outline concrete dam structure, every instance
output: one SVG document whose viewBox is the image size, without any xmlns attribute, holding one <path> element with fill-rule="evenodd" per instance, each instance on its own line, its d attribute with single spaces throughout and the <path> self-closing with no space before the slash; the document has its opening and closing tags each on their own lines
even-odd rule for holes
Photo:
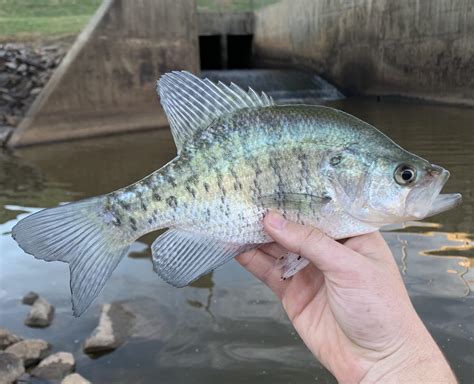
<svg viewBox="0 0 474 384">
<path fill-rule="evenodd" d="M 79 36 L 8 142 L 8 146 L 21 146 L 161 127 L 168 125 L 155 93 L 155 82 L 163 73 L 173 70 L 188 70 L 198 74 L 200 69 L 245 68 L 252 67 L 265 68 L 310 69 L 337 86 L 348 95 L 393 95 L 474 106 L 474 2 L 469 0 L 297 0 L 280 0 L 268 5 L 268 1 L 252 0 L 253 12 L 198 12 L 195 0 L 105 0 L 89 24 Z"/>
<path fill-rule="evenodd" d="M 283 0 L 257 10 L 255 14 L 253 53 L 255 62 L 260 65 L 311 68 L 349 94 L 380 95 L 399 95 L 451 103 L 474 105 L 474 2 L 470 0 L 321 0 Z"/>
<path fill-rule="evenodd" d="M 167 122 L 155 92 L 155 82 L 160 75 L 172 70 L 187 70 L 198 73 L 199 63 L 196 5 L 193 0 L 105 0 L 88 25 L 77 38 L 75 42 L 8 142 L 11 147 L 81 138 L 162 126 L 166 126 Z"/>
</svg>

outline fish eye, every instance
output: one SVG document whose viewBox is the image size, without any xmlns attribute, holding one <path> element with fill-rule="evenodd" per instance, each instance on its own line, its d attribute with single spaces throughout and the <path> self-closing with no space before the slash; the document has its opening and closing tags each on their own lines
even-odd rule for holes
<svg viewBox="0 0 474 384">
<path fill-rule="evenodd" d="M 400 185 L 408 185 L 413 183 L 416 179 L 416 169 L 408 165 L 404 164 L 400 165 L 400 167 L 399 165 L 395 171 L 394 176 L 395 181 Z"/>
</svg>

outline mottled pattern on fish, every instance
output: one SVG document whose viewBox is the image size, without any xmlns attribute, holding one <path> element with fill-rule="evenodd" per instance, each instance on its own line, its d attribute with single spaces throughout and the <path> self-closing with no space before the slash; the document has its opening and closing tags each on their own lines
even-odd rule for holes
<svg viewBox="0 0 474 384">
<path fill-rule="evenodd" d="M 264 232 L 262 223 L 264 215 L 271 209 L 278 210 L 291 220 L 315 226 L 336 239 L 374 231 L 385 224 L 420 218 L 448 209 L 460 201 L 460 195 L 438 195 L 449 175 L 447 171 L 405 151 L 372 126 L 346 113 L 321 106 L 276 106 L 267 95 L 243 90 L 234 85 L 215 84 L 184 72 L 163 75 L 158 84 L 163 107 L 168 117 L 178 152 L 177 157 L 165 166 L 135 184 L 105 195 L 41 211 L 22 220 L 13 228 L 13 236 L 24 250 L 40 259 L 65 261 L 70 265 L 73 314 L 80 315 L 98 294 L 117 265 L 126 254 L 130 244 L 144 234 L 158 229 L 170 228 L 152 243 L 153 268 L 160 277 L 171 284 L 181 287 L 230 260 L 241 252 L 272 240 Z M 297 255 L 291 254 L 277 265 L 282 268 L 282 277 L 289 278 L 309 263 Z"/>
<path fill-rule="evenodd" d="M 375 136 L 364 122 L 354 127 L 354 119 L 340 112 L 325 107 L 303 106 L 273 106 L 238 111 L 232 115 L 223 117 L 201 132 L 197 133 L 195 140 L 183 149 L 179 156 L 164 167 L 133 185 L 108 195 L 107 204 L 104 211 L 114 217 L 113 223 L 121 226 L 133 239 L 158 228 L 178 225 L 182 228 L 201 232 L 233 242 L 246 243 L 259 243 L 269 241 L 262 228 L 261 220 L 267 209 L 262 201 L 264 197 L 303 193 L 320 197 L 324 200 L 331 200 L 322 171 L 322 164 L 327 150 L 349 147 L 372 136 L 373 141 L 381 141 L 379 132 Z M 347 218 L 333 202 L 334 215 L 342 215 L 341 219 L 347 221 L 343 229 L 337 225 L 332 230 L 333 237 L 344 237 L 349 233 L 363 232 L 367 228 L 354 221 L 352 228 L 348 227 Z M 315 204 L 311 213 L 306 219 L 317 223 L 324 218 L 319 206 Z M 285 200 L 274 208 L 280 208 L 287 215 L 296 215 L 298 221 L 305 222 L 304 217 L 298 217 L 299 213 L 285 207 Z"/>
</svg>

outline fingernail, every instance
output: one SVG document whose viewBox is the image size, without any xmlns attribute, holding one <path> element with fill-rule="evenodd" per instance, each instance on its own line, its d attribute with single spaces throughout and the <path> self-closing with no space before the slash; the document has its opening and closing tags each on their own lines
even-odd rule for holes
<svg viewBox="0 0 474 384">
<path fill-rule="evenodd" d="M 285 218 L 279 214 L 275 213 L 271 212 L 273 213 L 269 213 L 268 218 L 268 224 L 275 229 L 279 230 L 283 229 L 286 225 L 287 222 Z"/>
</svg>

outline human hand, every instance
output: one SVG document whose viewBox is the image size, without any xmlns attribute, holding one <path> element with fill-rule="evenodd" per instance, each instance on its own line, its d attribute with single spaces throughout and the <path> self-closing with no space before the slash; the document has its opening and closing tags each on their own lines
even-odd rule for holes
<svg viewBox="0 0 474 384">
<path fill-rule="evenodd" d="M 242 265 L 271 288 L 280 299 L 286 312 L 303 341 L 322 364 L 331 371 L 340 383 L 411 382 L 432 382 L 452 383 L 457 382 L 443 355 L 417 315 L 411 303 L 397 267 L 389 248 L 379 232 L 351 238 L 342 244 L 329 238 L 316 229 L 287 221 L 279 214 L 269 213 L 264 221 L 265 229 L 275 242 L 245 253 L 236 258 Z M 275 265 L 275 260 L 286 254 L 287 250 L 302 256 L 312 262 L 289 280 L 281 281 L 281 271 Z"/>
</svg>

